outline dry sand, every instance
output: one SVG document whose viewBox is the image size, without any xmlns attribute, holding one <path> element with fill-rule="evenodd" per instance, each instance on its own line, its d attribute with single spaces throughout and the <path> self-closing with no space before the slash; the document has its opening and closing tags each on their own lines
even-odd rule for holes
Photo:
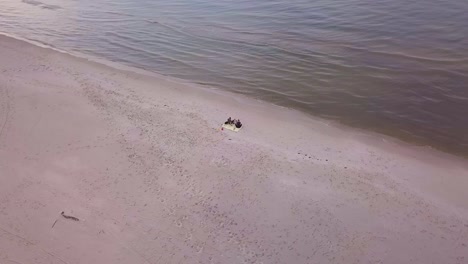
<svg viewBox="0 0 468 264">
<path fill-rule="evenodd" d="M 239 96 L 186 84 L 163 77 L 120 70 L 6 37 L 0 38 L 0 263 L 65 263 L 69 264 L 170 263 L 468 263 L 468 168 L 466 161 L 428 149 L 409 146 L 381 136 L 333 125 L 298 112 Z M 229 116 L 241 118 L 246 127 L 238 133 L 220 130 L 218 125 Z M 62 211 L 81 220 L 75 221 L 60 216 Z"/>
</svg>

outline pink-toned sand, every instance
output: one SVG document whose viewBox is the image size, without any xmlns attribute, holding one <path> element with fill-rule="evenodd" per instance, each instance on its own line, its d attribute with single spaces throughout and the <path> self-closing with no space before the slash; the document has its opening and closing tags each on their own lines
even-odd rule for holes
<svg viewBox="0 0 468 264">
<path fill-rule="evenodd" d="M 0 37 L 0 263 L 134 264 L 163 263 L 409 263 L 468 263 L 468 168 L 467 161 L 425 148 L 413 147 L 382 136 L 334 125 L 285 108 L 214 90 L 209 90 L 159 76 L 120 70 L 6 37 Z M 241 118 L 245 126 L 239 133 L 220 130 L 220 124 L 229 116 Z M 75 221 L 60 216 L 62 211 L 81 220 Z"/>
</svg>

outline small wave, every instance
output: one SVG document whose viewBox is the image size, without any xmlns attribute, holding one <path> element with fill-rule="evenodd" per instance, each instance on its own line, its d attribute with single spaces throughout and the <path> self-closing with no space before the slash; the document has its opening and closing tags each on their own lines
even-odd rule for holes
<svg viewBox="0 0 468 264">
<path fill-rule="evenodd" d="M 136 17 L 133 15 L 122 12 L 116 11 L 108 10 L 106 11 L 102 11 L 106 14 L 114 15 L 119 16 L 132 17 Z"/>
<path fill-rule="evenodd" d="M 392 52 L 388 51 L 374 50 L 367 48 L 363 48 L 354 46 L 346 45 L 340 45 L 344 48 L 350 50 L 361 51 L 365 52 L 370 55 L 374 54 L 391 58 L 407 59 L 416 60 L 424 62 L 435 63 L 444 63 L 448 64 L 453 63 L 466 63 L 468 59 L 463 57 L 461 58 L 441 58 L 427 57 L 410 54 L 408 54 L 402 51 L 400 52 Z"/>
<path fill-rule="evenodd" d="M 23 3 L 31 5 L 40 7 L 40 8 L 53 10 L 62 9 L 62 7 L 55 5 L 50 5 L 39 1 L 31 0 L 22 0 Z"/>
<path fill-rule="evenodd" d="M 137 20 L 130 18 L 111 18 L 93 17 L 88 17 L 80 16 L 78 21 L 82 21 L 96 23 L 128 23 L 137 21 Z"/>
<path fill-rule="evenodd" d="M 144 19 L 145 22 L 152 24 L 160 24 L 160 22 L 153 20 L 148 19 Z"/>
<path fill-rule="evenodd" d="M 67 53 L 66 51 L 62 50 L 51 44 L 38 40 L 31 38 L 26 38 L 0 31 L 0 36 L 3 36 L 20 41 L 21 41 L 43 48 L 54 50 L 61 53 Z"/>
<path fill-rule="evenodd" d="M 268 46 L 268 43 L 255 43 L 242 40 L 233 38 L 233 36 L 231 35 L 224 37 L 219 37 L 219 31 L 217 36 L 211 36 L 204 34 L 200 34 L 203 32 L 196 28 L 192 28 L 184 26 L 180 27 L 176 26 L 171 23 L 164 22 L 153 20 L 147 19 L 142 20 L 150 24 L 155 24 L 159 25 L 179 34 L 198 39 L 208 41 L 233 44 L 242 45 L 246 45 L 260 47 Z M 257 33 L 252 33 L 255 34 Z"/>
</svg>

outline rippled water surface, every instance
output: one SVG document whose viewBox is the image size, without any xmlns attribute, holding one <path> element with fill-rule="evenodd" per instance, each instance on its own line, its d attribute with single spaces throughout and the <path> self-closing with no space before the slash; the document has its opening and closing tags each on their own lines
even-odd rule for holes
<svg viewBox="0 0 468 264">
<path fill-rule="evenodd" d="M 433 146 L 462 155 L 468 154 L 468 1 L 462 0 L 263 0 L 71 0 L 0 0 L 0 31 L 49 44 L 61 49 L 81 52 L 176 77 L 245 94 L 351 125 L 378 131 L 420 144 Z"/>
</svg>

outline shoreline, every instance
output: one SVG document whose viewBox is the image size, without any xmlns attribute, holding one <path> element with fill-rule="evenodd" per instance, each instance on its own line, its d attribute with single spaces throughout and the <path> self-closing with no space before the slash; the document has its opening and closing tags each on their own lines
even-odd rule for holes
<svg viewBox="0 0 468 264">
<path fill-rule="evenodd" d="M 297 113 L 298 117 L 302 115 L 307 119 L 308 118 L 320 123 L 326 124 L 326 126 L 332 126 L 340 130 L 346 130 L 354 134 L 360 134 L 367 138 L 371 138 L 374 143 L 380 144 L 379 141 L 384 142 L 383 148 L 385 148 L 385 144 L 389 143 L 393 145 L 399 145 L 416 152 L 425 151 L 429 151 L 434 155 L 444 158 L 452 158 L 461 162 L 466 161 L 468 157 L 459 153 L 454 153 L 446 150 L 446 148 L 439 148 L 428 145 L 420 145 L 414 142 L 396 137 L 389 134 L 385 134 L 378 131 L 369 130 L 365 128 L 347 125 L 335 120 L 327 119 L 310 114 L 301 110 L 250 97 L 244 94 L 227 91 L 215 87 L 194 83 L 189 80 L 182 79 L 152 71 L 132 66 L 91 55 L 82 53 L 75 51 L 73 52 L 62 50 L 51 45 L 9 34 L 4 32 L 0 32 L 0 38 L 3 37 L 30 44 L 46 50 L 50 50 L 80 60 L 100 66 L 103 66 L 126 73 L 138 74 L 146 77 L 155 78 L 169 82 L 182 85 L 191 88 L 218 94 L 225 97 L 228 97 L 234 100 L 241 100 L 245 103 L 251 104 L 265 104 L 274 107 Z M 414 153 L 409 153 L 409 155 L 414 155 Z"/>
<path fill-rule="evenodd" d="M 191 82 L 191 81 L 163 74 L 153 71 L 136 67 L 122 63 L 108 60 L 97 56 L 74 51 L 73 52 L 62 50 L 52 45 L 33 40 L 28 39 L 3 32 L 0 32 L 0 36 L 3 36 L 34 45 L 44 49 L 48 49 L 77 59 L 81 59 L 91 63 L 95 63 L 126 72 L 134 73 L 174 82 L 188 87 L 216 92 L 235 98 L 251 100 L 254 102 L 260 102 L 303 114 L 312 119 L 335 126 L 339 129 L 348 130 L 358 133 L 363 133 L 377 137 L 381 137 L 383 141 L 389 141 L 407 146 L 411 146 L 417 149 L 434 151 L 435 153 L 440 152 L 459 158 L 463 161 L 468 159 L 468 153 L 464 153 L 454 150 L 440 144 L 429 145 L 428 140 L 416 140 L 414 136 L 397 137 L 394 132 L 389 132 L 369 129 L 359 126 L 354 126 L 343 123 L 337 120 L 328 119 L 317 116 L 302 110 L 269 102 L 261 99 L 250 97 L 244 94 L 223 90 L 216 87 Z"/>
<path fill-rule="evenodd" d="M 0 35 L 0 125 L 3 124 L 0 145 L 0 260 L 10 263 L 222 263 L 461 263 L 467 260 L 468 222 L 468 166 L 463 158 L 449 154 L 408 144 L 389 137 L 315 118 L 305 113 L 233 93 L 180 82 L 176 79 L 144 71 L 136 72 L 107 65 Z M 229 116 L 242 119 L 244 127 L 238 134 L 220 130 L 221 123 Z M 75 216 L 80 221 L 68 221 L 59 215 Z"/>
</svg>

